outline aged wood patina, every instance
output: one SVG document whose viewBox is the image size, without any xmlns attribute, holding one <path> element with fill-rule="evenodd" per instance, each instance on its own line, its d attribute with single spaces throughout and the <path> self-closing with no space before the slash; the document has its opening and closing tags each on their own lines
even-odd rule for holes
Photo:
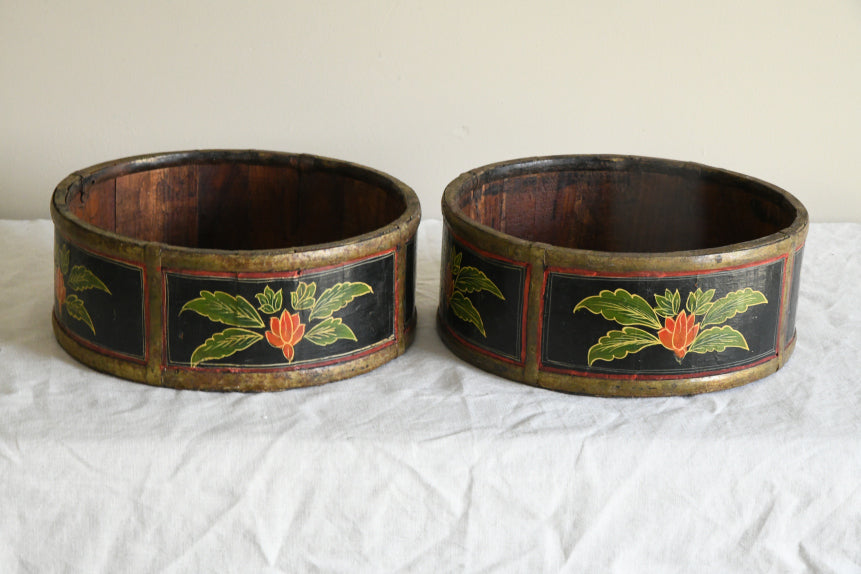
<svg viewBox="0 0 861 574">
<path fill-rule="evenodd" d="M 782 366 L 793 351 L 802 254 L 808 226 L 808 213 L 796 198 L 775 186 L 744 175 L 692 163 L 629 156 L 556 156 L 502 162 L 465 173 L 448 185 L 441 202 L 445 221 L 438 320 L 439 334 L 456 355 L 488 371 L 524 383 L 568 392 L 609 396 L 684 395 L 729 388 L 766 376 Z"/>
<path fill-rule="evenodd" d="M 393 177 L 359 165 L 315 156 L 257 151 L 213 150 L 155 154 L 112 161 L 73 173 L 61 182 L 52 196 L 51 211 L 55 226 L 55 297 L 52 318 L 57 340 L 72 356 L 98 370 L 148 384 L 188 389 L 262 391 L 321 384 L 366 372 L 402 354 L 415 336 L 415 236 L 420 218 L 419 200 L 411 189 Z"/>
</svg>

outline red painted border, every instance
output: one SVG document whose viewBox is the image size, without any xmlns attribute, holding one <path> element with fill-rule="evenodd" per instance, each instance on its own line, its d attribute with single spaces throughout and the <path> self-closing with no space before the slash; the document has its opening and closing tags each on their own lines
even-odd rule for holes
<svg viewBox="0 0 861 574">
<path fill-rule="evenodd" d="M 303 363 L 290 366 L 268 367 L 194 367 L 178 365 L 163 365 L 161 370 L 200 372 L 233 373 L 272 373 L 290 371 L 295 371 L 332 365 L 352 360 L 366 356 L 390 346 L 396 343 L 397 338 L 394 334 L 392 337 L 373 347 L 368 348 L 356 353 L 337 358 L 310 363 Z"/>
<path fill-rule="evenodd" d="M 56 315 L 52 308 L 52 314 L 57 324 L 63 333 L 78 344 L 91 350 L 113 358 L 130 361 L 141 365 L 145 365 L 146 361 L 136 357 L 109 350 L 80 337 L 69 329 Z"/>
<path fill-rule="evenodd" d="M 780 303 L 776 339 L 775 347 L 776 349 L 776 355 L 779 355 L 785 347 L 785 343 L 782 349 L 780 345 L 783 335 L 783 330 L 784 314 L 786 302 L 785 291 L 787 281 L 788 269 L 788 255 L 784 255 L 779 258 L 784 259 L 783 264 L 783 271 L 781 275 L 781 282 L 780 289 L 781 299 Z"/>
<path fill-rule="evenodd" d="M 640 277 L 667 277 L 682 276 L 705 275 L 765 265 L 781 259 L 787 259 L 785 254 L 764 260 L 717 269 L 699 270 L 692 270 L 668 272 L 656 271 L 640 271 L 609 273 L 604 273 L 590 269 L 574 268 L 568 268 L 556 266 L 547 267 L 545 270 L 545 279 L 548 272 L 564 273 L 586 277 L 617 278 Z"/>
<path fill-rule="evenodd" d="M 395 344 L 399 339 L 400 299 L 398 295 L 398 251 L 397 246 L 362 257 L 331 265 L 307 269 L 283 272 L 251 272 L 247 273 L 227 272 L 213 272 L 197 270 L 186 270 L 164 267 L 160 268 L 162 279 L 162 357 L 160 366 L 161 370 L 200 372 L 253 373 L 266 373 L 292 371 L 321 367 L 353 360 L 373 353 Z M 345 356 L 300 364 L 274 367 L 195 367 L 168 364 L 167 355 L 167 273 L 205 277 L 248 279 L 275 279 L 294 278 L 315 273 L 328 271 L 380 257 L 393 253 L 393 297 L 395 301 L 393 336 L 373 346 Z"/>
<path fill-rule="evenodd" d="M 780 347 L 781 330 L 785 300 L 784 291 L 787 268 L 787 255 L 785 254 L 756 262 L 717 269 L 675 272 L 631 272 L 604 274 L 596 271 L 554 266 L 545 269 L 541 291 L 537 351 L 537 363 L 539 371 L 543 371 L 587 377 L 614 380 L 662 380 L 691 378 L 723 374 L 753 367 L 778 357 L 781 351 Z M 722 370 L 688 372 L 690 373 L 657 375 L 621 374 L 600 373 L 546 366 L 542 362 L 545 297 L 549 274 L 553 272 L 586 277 L 616 278 L 639 277 L 677 277 L 710 275 L 723 272 L 771 264 L 783 258 L 783 270 L 781 274 L 780 303 L 774 353 L 758 360 Z"/>
<path fill-rule="evenodd" d="M 276 272 L 233 272 L 198 270 L 188 270 L 179 268 L 165 267 L 160 267 L 159 270 L 162 274 L 169 273 L 198 276 L 224 278 L 253 279 L 286 278 L 299 277 L 306 274 L 327 271 L 371 259 L 397 251 L 396 246 L 388 249 L 381 251 L 362 257 L 335 264 L 299 270 Z"/>
<path fill-rule="evenodd" d="M 450 328 L 447 323 L 443 320 L 443 324 L 444 324 L 448 333 L 462 344 L 467 347 L 475 351 L 501 361 L 521 367 L 525 365 L 525 358 L 519 362 L 511 358 L 496 354 L 474 344 L 469 342 Z M 523 356 L 526 353 L 522 353 Z"/>
<path fill-rule="evenodd" d="M 393 247 L 394 255 L 393 270 L 394 274 L 393 281 L 393 296 L 395 308 L 394 311 L 394 321 L 393 330 L 394 340 L 396 341 L 401 338 L 401 324 L 400 320 L 401 308 L 401 296 L 402 294 L 399 289 L 400 284 L 399 279 L 400 250 Z M 403 245 L 406 250 L 407 241 Z"/>
<path fill-rule="evenodd" d="M 630 374 L 624 375 L 604 373 L 597 373 L 563 369 L 552 367 L 543 367 L 539 365 L 539 370 L 547 372 L 551 372 L 563 374 L 571 374 L 584 377 L 614 380 L 665 380 L 684 379 L 724 374 L 740 370 L 751 368 L 777 358 L 777 354 L 773 354 L 743 365 L 720 370 L 694 372 L 678 374 L 656 375 Z"/>
<path fill-rule="evenodd" d="M 521 363 L 525 364 L 526 360 L 527 334 L 527 323 L 529 300 L 529 295 L 531 283 L 532 267 L 530 263 L 526 267 L 526 271 L 523 298 L 523 310 L 521 324 Z"/>
<path fill-rule="evenodd" d="M 542 370 L 542 361 L 543 333 L 545 320 L 544 315 L 546 291 L 550 270 L 546 267 L 543 275 L 539 301 L 540 307 L 537 331 L 537 342 L 536 361 L 539 372 Z"/>
<path fill-rule="evenodd" d="M 787 276 L 789 272 L 788 264 L 788 256 L 783 256 L 787 261 L 784 262 L 784 271 L 782 279 L 781 290 L 782 297 L 781 304 L 778 328 L 778 341 L 783 335 L 782 327 L 783 329 L 784 312 L 786 301 L 783 300 L 783 295 L 787 280 Z M 794 281 L 795 265 L 795 260 L 807 242 L 805 240 L 793 253 L 793 268 L 791 280 Z M 778 354 L 784 349 L 785 349 L 796 339 L 796 329 L 794 328 L 793 334 L 789 341 L 786 341 L 782 349 L 778 350 Z M 791 301 L 793 293 L 790 288 L 789 298 Z M 800 289 L 800 282 L 799 284 L 799 291 Z"/>
<path fill-rule="evenodd" d="M 447 331 L 460 342 L 474 351 L 484 354 L 498 360 L 519 366 L 524 366 L 526 362 L 527 324 L 530 282 L 531 284 L 532 267 L 531 263 L 516 260 L 488 252 L 475 246 L 454 233 L 447 223 L 446 228 L 450 237 L 455 241 L 486 258 L 506 262 L 515 266 L 524 268 L 526 270 L 524 282 L 523 303 L 521 322 L 521 355 L 518 361 L 493 352 L 469 342 L 450 328 L 447 322 L 443 321 Z"/>
<path fill-rule="evenodd" d="M 477 247 L 469 241 L 462 239 L 463 238 L 452 231 L 450 226 L 446 226 L 450 236 L 455 239 L 460 243 L 467 246 L 472 250 L 488 258 L 505 261 L 518 266 L 527 267 L 531 264 L 518 260 L 517 260 L 493 253 Z"/>
<path fill-rule="evenodd" d="M 149 340 L 150 324 L 150 314 L 149 291 L 146 268 L 144 264 L 133 260 L 112 256 L 99 251 L 83 247 L 71 240 L 63 233 L 55 227 L 55 232 L 67 242 L 75 246 L 78 250 L 93 254 L 109 261 L 119 262 L 141 270 L 144 313 L 144 334 L 143 338 L 144 348 L 144 357 L 141 358 L 119 352 L 89 341 L 70 331 L 58 317 L 57 322 L 63 329 L 64 333 L 72 339 L 83 346 L 111 357 L 143 365 L 148 364 L 150 348 Z M 52 309 L 52 313 L 56 319 L 56 315 Z"/>
</svg>

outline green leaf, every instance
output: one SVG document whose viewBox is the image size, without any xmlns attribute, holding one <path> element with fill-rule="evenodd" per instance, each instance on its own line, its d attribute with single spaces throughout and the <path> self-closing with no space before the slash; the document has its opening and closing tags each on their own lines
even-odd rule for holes
<svg viewBox="0 0 861 574">
<path fill-rule="evenodd" d="M 655 312 L 645 299 L 637 295 L 632 295 L 624 289 L 618 289 L 614 292 L 604 290 L 598 295 L 585 298 L 573 308 L 575 313 L 583 307 L 595 314 L 602 314 L 606 319 L 615 321 L 623 325 L 640 325 L 660 330 L 662 326 Z"/>
<path fill-rule="evenodd" d="M 110 294 L 111 293 L 107 286 L 94 274 L 90 270 L 85 267 L 80 265 L 76 265 L 71 270 L 68 284 L 71 289 L 79 291 L 90 289 L 98 289 Z"/>
<path fill-rule="evenodd" d="M 355 298 L 369 293 L 373 293 L 372 289 L 368 284 L 360 282 L 345 282 L 339 283 L 324 291 L 313 306 L 308 320 L 321 319 L 331 316 L 334 312 L 344 307 L 348 304 Z"/>
<path fill-rule="evenodd" d="M 291 293 L 291 305 L 295 311 L 309 309 L 313 307 L 316 303 L 314 296 L 316 292 L 316 283 L 314 282 L 308 284 L 301 281 L 296 290 Z"/>
<path fill-rule="evenodd" d="M 57 247 L 57 264 L 60 269 L 62 274 L 65 275 L 68 273 L 69 269 L 70 252 L 67 246 L 62 244 Z"/>
<path fill-rule="evenodd" d="M 461 267 L 456 278 L 453 289 L 456 291 L 461 291 L 465 293 L 487 291 L 499 298 L 503 300 L 505 299 L 498 287 L 488 278 L 484 272 L 474 267 L 469 266 L 467 267 Z"/>
<path fill-rule="evenodd" d="M 727 325 L 720 327 L 714 327 L 701 331 L 690 346 L 687 352 L 694 353 L 705 353 L 713 351 L 721 352 L 730 347 L 735 347 L 750 350 L 743 334 Z"/>
<path fill-rule="evenodd" d="M 656 294 L 655 297 L 658 306 L 655 310 L 656 314 L 662 317 L 673 317 L 677 315 L 680 307 L 680 295 L 678 290 L 672 293 L 666 288 L 664 297 Z"/>
<path fill-rule="evenodd" d="M 655 298 L 657 305 L 655 311 L 658 316 L 665 317 L 670 317 L 674 316 L 672 305 L 672 297 L 667 298 L 667 297 L 655 294 Z"/>
<path fill-rule="evenodd" d="M 241 296 L 235 297 L 220 291 L 213 292 L 200 291 L 201 297 L 187 302 L 182 308 L 180 312 L 191 310 L 212 320 L 233 326 L 242 327 L 265 327 L 264 323 L 257 311 L 248 301 Z"/>
<path fill-rule="evenodd" d="M 260 305 L 258 308 L 261 312 L 268 314 L 274 314 L 281 310 L 283 303 L 282 289 L 280 289 L 276 293 L 267 285 L 266 285 L 263 292 L 255 295 Z"/>
<path fill-rule="evenodd" d="M 272 289 L 266 284 L 262 293 L 255 294 L 255 298 L 257 299 L 259 303 L 263 304 L 270 301 L 274 297 L 274 293 Z"/>
<path fill-rule="evenodd" d="M 260 334 L 249 330 L 236 328 L 229 328 L 221 332 L 216 333 L 193 351 L 190 361 L 191 365 L 195 366 L 202 362 L 219 359 L 232 355 L 249 347 L 263 338 Z"/>
<path fill-rule="evenodd" d="M 96 332 L 91 318 L 85 307 L 83 300 L 73 294 L 66 296 L 65 304 L 67 311 L 72 318 L 84 322 L 89 327 L 94 335 Z"/>
<path fill-rule="evenodd" d="M 686 304 L 686 307 L 689 312 L 695 315 L 703 315 L 711 308 L 712 304 L 710 303 L 715 293 L 715 289 L 711 289 L 705 292 L 704 293 L 699 287 L 695 292 L 689 293 Z"/>
<path fill-rule="evenodd" d="M 740 313 L 744 313 L 750 306 L 768 303 L 767 299 L 761 292 L 753 290 L 749 288 L 728 293 L 726 296 L 714 302 L 705 313 L 702 321 L 701 326 L 712 324 L 720 324 Z"/>
<path fill-rule="evenodd" d="M 329 345 L 340 339 L 345 339 L 357 341 L 355 334 L 347 325 L 343 324 L 341 318 L 329 317 L 316 325 L 304 335 L 305 339 L 317 345 L 324 346 Z"/>
<path fill-rule="evenodd" d="M 452 272 L 452 276 L 456 275 L 460 271 L 462 258 L 462 253 L 457 252 L 453 245 L 452 247 L 450 259 L 450 265 Z"/>
<path fill-rule="evenodd" d="M 634 327 L 626 327 L 621 330 L 614 330 L 601 337 L 598 342 L 589 349 L 587 359 L 590 366 L 597 360 L 610 361 L 623 358 L 629 354 L 636 353 L 647 347 L 660 344 L 660 340 L 655 336 L 641 329 Z"/>
<path fill-rule="evenodd" d="M 462 320 L 474 325 L 485 338 L 486 336 L 485 328 L 480 314 L 469 299 L 461 291 L 455 291 L 452 295 L 449 301 L 449 305 L 455 315 Z"/>
</svg>

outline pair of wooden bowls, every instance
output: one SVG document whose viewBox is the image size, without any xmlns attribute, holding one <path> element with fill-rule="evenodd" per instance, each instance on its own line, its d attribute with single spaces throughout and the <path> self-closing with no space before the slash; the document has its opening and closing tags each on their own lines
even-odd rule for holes
<svg viewBox="0 0 861 574">
<path fill-rule="evenodd" d="M 194 151 L 133 157 L 101 164 L 70 174 L 55 190 L 51 205 L 55 234 L 53 326 L 58 341 L 73 357 L 96 369 L 143 383 L 187 389 L 260 391 L 321 384 L 366 372 L 404 353 L 415 334 L 416 235 L 421 211 L 415 192 L 397 179 L 363 166 L 314 156 L 254 151 Z M 443 194 L 444 232 L 437 330 L 454 354 L 488 371 L 519 382 L 569 392 L 609 396 L 644 396 L 690 394 L 738 386 L 781 368 L 793 350 L 802 253 L 809 220 L 803 205 L 783 190 L 753 178 L 692 163 L 624 156 L 561 156 L 518 160 L 491 165 L 460 175 Z"/>
</svg>

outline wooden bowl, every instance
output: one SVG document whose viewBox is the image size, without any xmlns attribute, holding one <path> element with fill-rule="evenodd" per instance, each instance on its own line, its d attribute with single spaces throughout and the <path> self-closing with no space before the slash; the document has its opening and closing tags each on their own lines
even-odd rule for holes
<svg viewBox="0 0 861 574">
<path fill-rule="evenodd" d="M 624 156 L 563 156 L 517 160 L 486 166 L 464 174 L 447 186 L 442 203 L 445 225 L 438 324 L 441 337 L 456 355 L 486 370 L 519 382 L 568 392 L 607 396 L 685 395 L 733 387 L 766 376 L 785 364 L 794 347 L 802 250 L 808 227 L 808 213 L 797 199 L 777 187 L 746 176 L 693 163 Z"/>
<path fill-rule="evenodd" d="M 55 297 L 52 322 L 58 342 L 76 359 L 101 371 L 148 384 L 190 389 L 260 391 L 321 384 L 366 372 L 403 353 L 414 336 L 415 236 L 421 215 L 415 192 L 395 178 L 362 166 L 314 156 L 255 151 L 190 151 L 139 156 L 105 163 L 73 173 L 61 182 L 52 196 L 51 211 L 55 226 Z"/>
</svg>

